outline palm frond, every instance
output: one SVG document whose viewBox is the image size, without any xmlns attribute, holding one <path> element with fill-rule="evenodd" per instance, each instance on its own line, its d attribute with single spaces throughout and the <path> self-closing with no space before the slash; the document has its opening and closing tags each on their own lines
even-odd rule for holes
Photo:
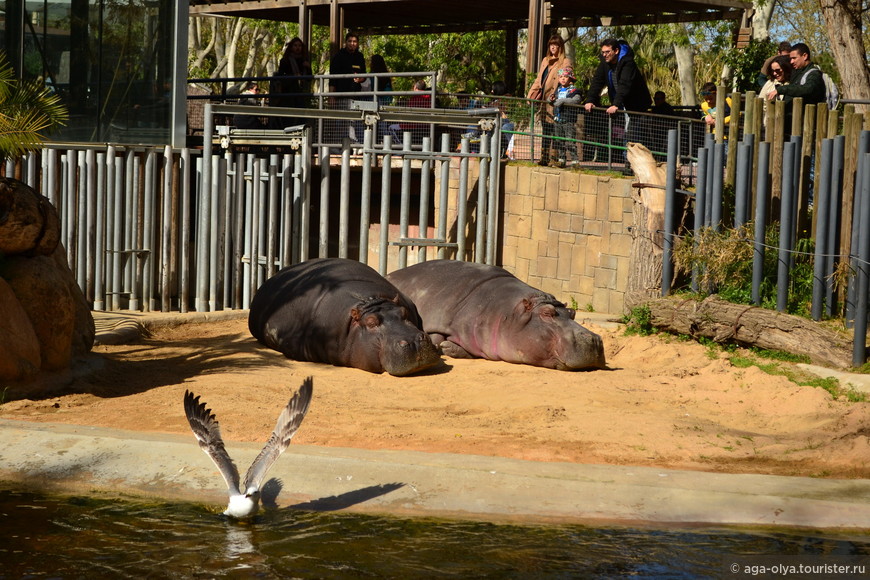
<svg viewBox="0 0 870 580">
<path fill-rule="evenodd" d="M 57 126 L 64 125 L 68 119 L 68 111 L 58 95 L 53 94 L 44 86 L 34 81 L 26 81 L 16 78 L 14 70 L 8 62 L 5 53 L 0 52 L 0 160 L 19 156 L 26 152 L 41 148 L 46 139 L 45 135 Z"/>
</svg>

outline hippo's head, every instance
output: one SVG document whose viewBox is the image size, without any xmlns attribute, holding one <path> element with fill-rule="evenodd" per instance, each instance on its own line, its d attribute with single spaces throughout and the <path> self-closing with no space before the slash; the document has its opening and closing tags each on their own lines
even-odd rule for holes
<svg viewBox="0 0 870 580">
<path fill-rule="evenodd" d="M 421 328 L 420 319 L 415 307 L 400 296 L 390 299 L 378 297 L 364 299 L 351 310 L 349 336 L 351 366 L 378 373 L 385 371 L 393 376 L 406 376 L 433 366 L 441 362 L 440 354 L 429 337 Z"/>
<path fill-rule="evenodd" d="M 522 299 L 515 309 L 513 319 L 508 323 L 512 331 L 501 335 L 510 337 L 508 345 L 502 342 L 500 355 L 503 360 L 561 370 L 576 370 L 594 368 L 604 368 L 606 364 L 601 337 L 574 321 L 575 311 L 555 299 L 552 295 L 541 293 Z"/>
</svg>

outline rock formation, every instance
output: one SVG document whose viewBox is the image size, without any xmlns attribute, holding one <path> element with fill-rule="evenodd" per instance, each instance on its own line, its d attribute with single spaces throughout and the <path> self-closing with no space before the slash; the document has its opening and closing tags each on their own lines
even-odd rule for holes
<svg viewBox="0 0 870 580">
<path fill-rule="evenodd" d="M 57 212 L 48 199 L 20 181 L 0 177 L 0 380 L 27 382 L 34 379 L 40 371 L 57 371 L 67 368 L 74 358 L 90 351 L 93 345 L 95 330 L 89 306 L 70 269 L 60 239 L 60 224 Z"/>
</svg>

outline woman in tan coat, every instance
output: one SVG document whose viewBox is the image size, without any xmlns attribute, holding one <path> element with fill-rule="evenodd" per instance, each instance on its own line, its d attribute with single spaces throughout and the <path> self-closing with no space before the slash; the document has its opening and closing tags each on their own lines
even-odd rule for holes
<svg viewBox="0 0 870 580">
<path fill-rule="evenodd" d="M 553 114 L 554 112 L 551 100 L 558 86 L 558 70 L 573 65 L 572 61 L 566 57 L 564 41 L 557 33 L 549 38 L 547 53 L 541 62 L 537 76 L 530 88 L 526 98 L 544 101 L 540 104 L 538 117 L 541 124 L 543 134 L 541 156 L 538 165 L 547 165 L 551 156 L 556 157 L 551 137 L 555 131 Z"/>
</svg>

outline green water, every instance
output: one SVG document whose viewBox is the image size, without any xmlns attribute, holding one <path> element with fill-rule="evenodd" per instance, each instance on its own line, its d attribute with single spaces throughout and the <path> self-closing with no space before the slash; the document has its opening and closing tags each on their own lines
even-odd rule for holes
<svg viewBox="0 0 870 580">
<path fill-rule="evenodd" d="M 215 513 L 220 506 L 112 501 L 82 497 L 51 497 L 0 490 L 0 578 L 403 578 L 617 578 L 621 577 L 672 578 L 721 577 L 730 556 L 743 554 L 870 555 L 870 540 L 852 537 L 815 537 L 782 533 L 749 533 L 731 530 L 596 528 L 573 525 L 527 526 L 380 517 L 283 509 L 263 512 L 249 524 L 234 523 Z"/>
</svg>

